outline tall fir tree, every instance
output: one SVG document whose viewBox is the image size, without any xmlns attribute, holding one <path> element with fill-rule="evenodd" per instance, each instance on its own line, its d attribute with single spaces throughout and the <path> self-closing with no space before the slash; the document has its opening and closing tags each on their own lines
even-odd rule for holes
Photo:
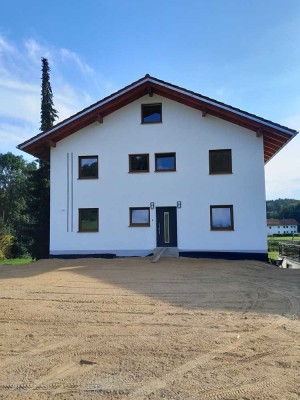
<svg viewBox="0 0 300 400">
<path fill-rule="evenodd" d="M 39 160 L 39 167 L 36 171 L 32 172 L 31 178 L 33 182 L 32 188 L 31 199 L 29 206 L 29 213 L 33 216 L 32 233 L 33 242 L 31 250 L 31 255 L 34 259 L 49 258 L 50 220 L 50 163 L 43 160 Z M 50 80 L 50 67 L 46 58 L 42 58 L 42 77 L 41 100 L 41 131 L 47 131 L 52 127 L 55 120 L 58 116 L 58 112 L 55 110 L 53 102 L 53 95 Z"/>
<path fill-rule="evenodd" d="M 52 127 L 55 120 L 58 116 L 58 112 L 54 108 L 53 99 L 53 95 L 51 86 L 50 81 L 50 69 L 47 58 L 42 58 L 42 78 L 41 101 L 41 125 L 40 127 L 41 131 L 46 131 Z"/>
</svg>

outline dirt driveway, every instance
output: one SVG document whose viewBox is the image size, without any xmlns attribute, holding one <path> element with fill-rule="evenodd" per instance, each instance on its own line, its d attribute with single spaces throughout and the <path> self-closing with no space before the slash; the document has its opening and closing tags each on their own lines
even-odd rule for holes
<svg viewBox="0 0 300 400">
<path fill-rule="evenodd" d="M 170 399 L 174 400 L 209 399 L 300 399 L 300 326 L 299 322 L 300 270 L 282 270 L 254 261 L 226 261 L 179 259 L 166 259 L 154 265 L 149 259 L 132 258 L 109 260 L 92 259 L 66 260 L 47 260 L 24 266 L 0 266 L 0 399 L 56 399 L 115 399 L 138 400 Z"/>
</svg>

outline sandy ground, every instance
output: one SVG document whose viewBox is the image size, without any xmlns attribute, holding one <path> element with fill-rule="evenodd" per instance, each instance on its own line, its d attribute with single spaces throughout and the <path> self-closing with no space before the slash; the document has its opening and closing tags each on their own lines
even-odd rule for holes
<svg viewBox="0 0 300 400">
<path fill-rule="evenodd" d="M 140 400 L 170 399 L 174 400 L 197 399 L 300 399 L 300 326 L 299 321 L 300 271 L 279 269 L 254 261 L 224 261 L 181 259 L 165 259 L 154 265 L 149 259 L 132 258 L 109 260 L 90 259 L 74 260 L 44 260 L 30 265 L 0 267 L 0 399 L 56 399 L 121 399 Z"/>
</svg>

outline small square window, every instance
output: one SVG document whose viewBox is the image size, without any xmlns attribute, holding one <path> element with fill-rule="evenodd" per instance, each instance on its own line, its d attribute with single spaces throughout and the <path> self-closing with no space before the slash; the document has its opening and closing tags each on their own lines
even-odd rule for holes
<svg viewBox="0 0 300 400">
<path fill-rule="evenodd" d="M 211 230 L 232 230 L 234 229 L 233 218 L 233 206 L 231 205 L 217 205 L 215 206 L 210 206 L 210 216 Z"/>
<path fill-rule="evenodd" d="M 149 172 L 149 154 L 131 154 L 133 155 L 129 155 L 129 172 Z"/>
<path fill-rule="evenodd" d="M 209 150 L 209 173 L 212 174 L 228 174 L 232 173 L 232 158 L 231 149 L 224 149 L 220 150 Z"/>
<path fill-rule="evenodd" d="M 162 121 L 162 104 L 143 104 L 141 110 L 142 118 L 142 122 L 143 124 L 154 123 L 161 123 Z"/>
<path fill-rule="evenodd" d="M 79 232 L 98 232 L 99 222 L 99 212 L 98 208 L 82 208 L 80 209 L 79 210 Z"/>
<path fill-rule="evenodd" d="M 97 179 L 98 177 L 98 156 L 79 156 L 79 179 Z"/>
<path fill-rule="evenodd" d="M 161 172 L 176 171 L 176 153 L 156 153 L 155 156 L 155 171 L 157 172 Z"/>
<path fill-rule="evenodd" d="M 148 207 L 138 207 L 134 208 L 130 208 L 130 226 L 135 227 L 146 227 L 150 226 L 150 208 Z"/>
</svg>

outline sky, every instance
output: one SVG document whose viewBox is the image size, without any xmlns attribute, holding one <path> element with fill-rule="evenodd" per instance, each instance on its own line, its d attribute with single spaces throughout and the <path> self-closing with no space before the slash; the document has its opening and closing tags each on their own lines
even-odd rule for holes
<svg viewBox="0 0 300 400">
<path fill-rule="evenodd" d="M 41 57 L 48 58 L 51 70 L 50 74 L 55 107 L 59 112 L 59 121 L 64 119 L 117 90 L 147 74 L 205 95 L 300 131 L 300 0 L 294 0 L 151 0 L 50 0 L 12 0 L 8 2 L 1 0 L 0 5 L 0 153 L 10 151 L 29 160 L 29 156 L 16 149 L 16 145 L 39 132 L 40 114 Z M 267 199 L 286 198 L 300 199 L 300 134 L 265 166 Z"/>
</svg>

